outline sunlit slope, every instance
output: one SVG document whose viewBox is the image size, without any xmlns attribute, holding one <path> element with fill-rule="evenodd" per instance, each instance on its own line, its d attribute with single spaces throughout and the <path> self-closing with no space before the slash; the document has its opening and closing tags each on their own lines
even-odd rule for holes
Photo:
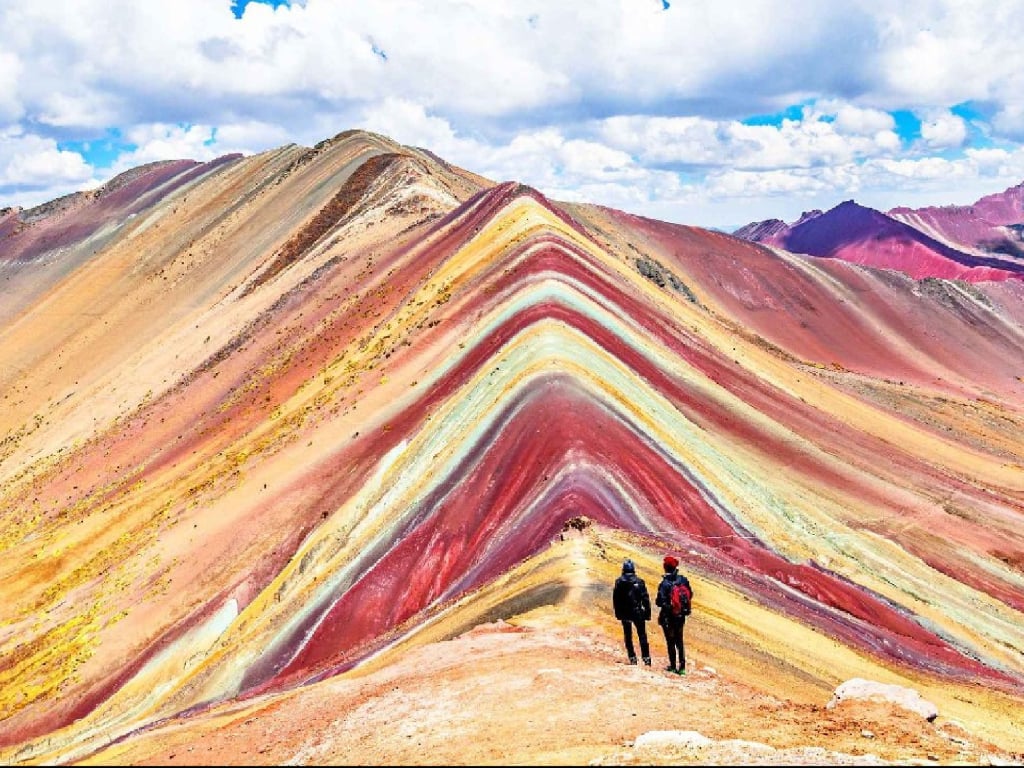
<svg viewBox="0 0 1024 768">
<path fill-rule="evenodd" d="M 461 178 L 411 152 L 365 179 L 351 178 L 370 159 L 392 156 L 398 146 L 377 137 L 358 133 L 310 150 L 287 148 L 240 162 L 182 198 L 166 199 L 140 223 L 78 271 L 51 287 L 51 296 L 1 332 L 2 359 L 33 358 L 4 393 L 3 524 L 5 610 L 6 678 L 2 687 L 6 707 L 45 702 L 41 730 L 92 706 L 104 691 L 84 694 L 99 679 L 114 687 L 165 633 L 197 609 L 225 586 L 207 566 L 235 568 L 206 537 L 211 528 L 227 527 L 226 547 L 252 544 L 231 528 L 248 517 L 218 519 L 203 510 L 200 489 L 219 494 L 217 476 L 234 485 L 242 447 L 236 440 L 267 422 L 278 404 L 268 390 L 293 387 L 309 373 L 289 362 L 304 351 L 331 359 L 338 353 L 321 339 L 334 323 L 349 344 L 361 331 L 358 322 L 339 317 L 338 303 L 364 317 L 379 310 L 381 276 L 368 267 L 373 254 L 320 253 L 304 233 L 335 200 L 350 207 L 367 204 L 373 211 L 354 222 L 354 210 L 340 210 L 338 224 L 356 232 L 378 228 L 384 242 L 401 242 L 401 230 L 446 212 L 470 186 Z M 325 284 L 318 319 L 307 323 L 313 302 L 302 307 L 303 292 L 327 262 L 337 264 L 336 285 Z M 272 543 L 246 566 L 259 575 L 267 566 L 260 558 L 302 536 L 303 523 L 289 520 L 286 541 Z M 194 205 L 209 221 L 186 216 L 173 226 L 165 219 L 182 214 L 182 205 Z M 113 624 L 129 605 L 144 615 L 113 630 Z M 180 230 L 187 225 L 209 235 L 196 243 Z M 110 645 L 97 638 L 111 631 L 126 636 Z M 185 582 L 198 578 L 207 585 L 193 594 Z M 188 529 L 198 552 L 177 537 Z M 297 243 L 307 248 L 291 255 L 286 245 Z M 276 532 L 253 530 L 250 535 L 272 538 Z"/>
<path fill-rule="evenodd" d="M 655 571 L 659 545 L 670 542 L 721 599 L 715 608 L 739 648 L 786 645 L 797 626 L 875 669 L 1018 695 L 1024 691 L 1022 393 L 1024 351 L 1019 294 L 937 282 L 938 289 L 848 264 L 824 264 L 701 230 L 665 225 L 587 206 L 561 207 L 512 182 L 495 186 L 386 139 L 355 132 L 308 151 L 293 147 L 237 161 L 176 197 L 168 198 L 0 331 L 0 360 L 19 355 L 27 361 L 11 378 L 4 428 L 0 583 L 9 597 L 0 614 L 0 740 L 24 761 L 87 753 L 98 744 L 198 705 L 292 688 L 387 658 L 389 643 L 429 639 L 419 623 L 546 549 L 569 519 L 583 515 L 605 528 L 638 534 Z M 761 618 L 754 627 L 733 618 L 726 594 L 743 594 Z M 557 568 L 530 589 L 561 589 Z M 822 649 L 807 665 L 828 668 Z"/>
<path fill-rule="evenodd" d="M 502 741 L 505 756 L 528 762 L 572 762 L 554 754 L 577 755 L 575 763 L 622 749 L 614 715 L 633 716 L 633 734 L 645 728 L 635 718 L 661 697 L 706 713 L 698 728 L 714 733 L 709 696 L 721 700 L 713 711 L 731 723 L 746 725 L 749 738 L 783 738 L 777 708 L 748 709 L 732 698 L 737 695 L 781 695 L 798 706 L 820 709 L 839 681 L 861 677 L 914 688 L 973 735 L 1016 749 L 1024 742 L 1011 717 L 1022 699 L 966 681 L 958 682 L 845 646 L 809 623 L 766 606 L 746 580 L 722 579 L 707 565 L 716 555 L 687 554 L 687 570 L 698 591 L 694 617 L 686 628 L 691 677 L 686 681 L 660 679 L 658 671 L 624 675 L 607 656 L 622 661 L 620 630 L 609 609 L 610 587 L 624 558 L 633 558 L 639 571 L 654 582 L 667 541 L 574 519 L 545 547 L 477 589 L 419 614 L 415 623 L 400 628 L 395 641 L 351 671 L 267 696 L 226 703 L 165 720 L 111 745 L 93 744 L 83 764 L 150 764 L 206 756 L 211 746 L 237 765 L 256 759 L 277 765 L 297 762 L 352 763 L 380 742 L 376 729 L 399 735 L 415 732 L 405 751 L 389 752 L 387 762 L 470 763 L 475 745 L 486 743 L 493 728 L 540 699 L 547 728 Z M 601 737 L 572 728 L 571 715 L 585 703 L 602 712 L 609 731 Z M 716 670 L 722 687 L 710 694 L 701 682 L 709 667 Z M 662 663 L 663 643 L 652 637 L 656 665 Z M 678 710 L 666 727 L 693 719 Z M 645 703 L 642 708 L 621 707 L 622 700 Z M 578 654 L 567 651 L 563 637 L 568 637 Z M 595 689 L 593 678 L 611 683 Z M 503 636 L 500 651 L 489 648 Z M 505 664 L 523 674 L 507 674 Z"/>
</svg>

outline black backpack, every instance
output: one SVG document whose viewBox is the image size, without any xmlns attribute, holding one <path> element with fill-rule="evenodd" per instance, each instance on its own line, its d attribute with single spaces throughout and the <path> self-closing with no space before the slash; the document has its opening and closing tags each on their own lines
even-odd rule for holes
<svg viewBox="0 0 1024 768">
<path fill-rule="evenodd" d="M 645 601 L 645 590 L 642 583 L 638 578 L 634 578 L 630 584 L 629 595 L 629 603 L 633 608 L 634 616 L 641 619 L 646 618 L 649 608 L 648 609 L 649 598 Z"/>
</svg>

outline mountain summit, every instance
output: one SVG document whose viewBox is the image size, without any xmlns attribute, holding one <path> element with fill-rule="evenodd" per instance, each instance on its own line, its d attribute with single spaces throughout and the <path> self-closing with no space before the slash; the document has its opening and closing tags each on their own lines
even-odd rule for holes
<svg viewBox="0 0 1024 768">
<path fill-rule="evenodd" d="M 290 145 L 256 155 L 144 167 L 108 188 L 0 218 L 0 429 L 0 760 L 7 764 L 502 763 L 852 762 L 1019 759 L 1024 743 L 1016 718 L 1024 702 L 1024 281 L 921 281 L 843 258 L 872 232 L 971 270 L 1014 271 L 955 259 L 908 225 L 851 202 L 805 220 L 794 237 L 836 250 L 830 260 L 773 249 L 722 233 L 660 222 L 593 205 L 561 203 L 515 181 L 495 182 L 378 134 L 349 130 L 310 148 Z M 610 589 L 626 557 L 654 588 L 666 553 L 677 555 L 696 592 L 686 632 L 687 677 L 664 674 L 665 643 L 651 623 L 653 667 L 627 665 Z M 894 700 L 836 694 L 849 681 L 904 692 Z M 938 710 L 922 717 L 916 697 Z"/>
</svg>

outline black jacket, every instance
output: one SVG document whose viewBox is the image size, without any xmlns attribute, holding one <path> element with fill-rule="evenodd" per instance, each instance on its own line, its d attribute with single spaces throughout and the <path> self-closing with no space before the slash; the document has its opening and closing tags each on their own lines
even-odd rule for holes
<svg viewBox="0 0 1024 768">
<path fill-rule="evenodd" d="M 613 590 L 613 604 L 615 617 L 621 621 L 648 621 L 651 617 L 651 605 L 648 591 L 644 581 L 635 574 L 624 574 L 616 579 Z"/>
<path fill-rule="evenodd" d="M 679 581 L 690 587 L 689 579 L 674 569 L 672 572 L 664 574 L 658 588 L 656 596 L 655 603 L 660 609 L 658 620 L 658 624 L 663 627 L 670 622 L 678 624 L 685 622 L 685 617 L 677 618 L 672 615 L 670 609 L 671 587 Z"/>
</svg>

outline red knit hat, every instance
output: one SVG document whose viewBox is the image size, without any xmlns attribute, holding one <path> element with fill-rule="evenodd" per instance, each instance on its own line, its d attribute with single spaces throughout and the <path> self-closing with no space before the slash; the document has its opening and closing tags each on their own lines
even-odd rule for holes
<svg viewBox="0 0 1024 768">
<path fill-rule="evenodd" d="M 679 560 L 675 557 L 671 555 L 667 555 L 664 559 L 663 564 L 666 570 L 673 570 L 677 568 L 679 564 Z"/>
</svg>

